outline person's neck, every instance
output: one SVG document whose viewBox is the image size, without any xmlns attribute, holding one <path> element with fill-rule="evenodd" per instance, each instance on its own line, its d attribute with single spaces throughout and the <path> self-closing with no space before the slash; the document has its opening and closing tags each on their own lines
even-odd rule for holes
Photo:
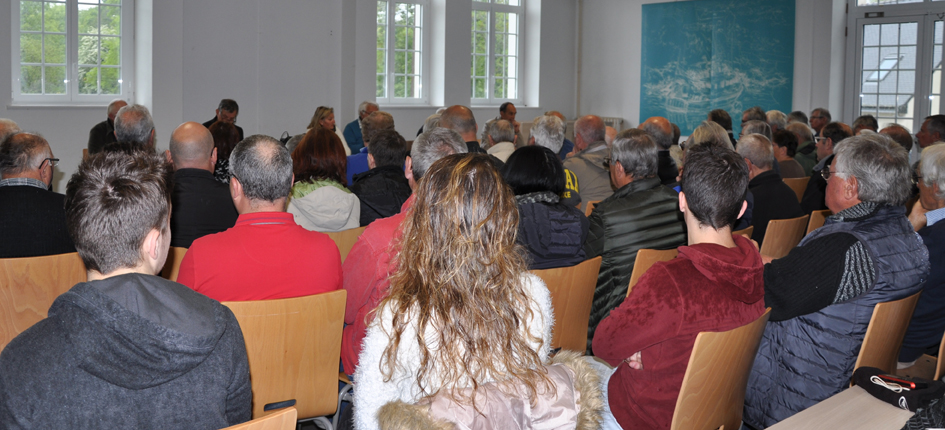
<svg viewBox="0 0 945 430">
<path fill-rule="evenodd" d="M 688 245 L 710 243 L 720 245 L 729 248 L 733 248 L 737 246 L 734 241 L 732 234 L 731 227 L 727 226 L 717 230 L 709 226 L 700 225 L 698 222 L 690 223 L 687 219 L 687 227 Z"/>
<path fill-rule="evenodd" d="M 267 212 L 286 212 L 286 199 L 281 199 L 273 202 L 264 201 L 264 202 L 255 201 L 245 205 L 241 208 L 237 208 L 240 215 Z"/>
<path fill-rule="evenodd" d="M 793 160 L 793 157 L 791 157 L 785 154 L 778 154 L 780 155 L 776 155 L 777 162 L 778 161 L 788 161 Z"/>
<path fill-rule="evenodd" d="M 176 166 L 178 170 L 183 169 L 195 169 L 213 172 L 213 168 L 209 166 L 209 162 L 205 162 L 201 163 L 182 163 Z"/>
<path fill-rule="evenodd" d="M 462 135 L 462 137 L 465 142 L 478 141 L 476 137 L 476 132 L 471 132 L 473 133 L 466 133 Z"/>
<path fill-rule="evenodd" d="M 87 281 L 93 281 L 102 280 L 122 275 L 135 273 L 149 275 L 155 275 L 156 273 L 152 273 L 151 268 L 144 263 L 139 263 L 136 267 L 130 268 L 126 267 L 124 268 L 120 268 L 106 274 L 103 274 L 95 270 L 87 270 Z"/>
</svg>

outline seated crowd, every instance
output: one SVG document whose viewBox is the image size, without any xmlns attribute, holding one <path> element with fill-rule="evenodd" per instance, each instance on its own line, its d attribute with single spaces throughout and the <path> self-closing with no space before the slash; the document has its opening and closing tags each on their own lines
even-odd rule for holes
<svg viewBox="0 0 945 430">
<path fill-rule="evenodd" d="M 573 142 L 565 138 L 567 120 L 556 110 L 519 124 L 514 104 L 505 102 L 481 132 L 469 106 L 450 106 L 430 116 L 412 142 L 395 130 L 394 117 L 369 100 L 358 106 L 358 118 L 339 129 L 331 107 L 319 106 L 304 133 L 281 140 L 237 128 L 238 103 L 224 98 L 210 122 L 184 122 L 172 132 L 166 154 L 157 155 L 153 120 L 146 107 L 117 100 L 108 105 L 107 119 L 90 130 L 87 157 L 68 181 L 65 196 L 50 190 L 57 159 L 49 142 L 3 118 L 0 126 L 0 259 L 79 253 L 88 278 L 54 300 L 46 318 L 19 334 L 0 352 L 0 428 L 222 428 L 248 421 L 253 414 L 250 369 L 242 333 L 232 312 L 219 302 L 293 298 L 344 289 L 346 293 L 339 369 L 356 383 L 352 404 L 339 411 L 342 428 L 367 429 L 441 426 L 458 421 L 477 428 L 669 429 L 697 334 L 708 331 L 726 331 L 750 324 L 772 308 L 748 381 L 743 417 L 746 428 L 761 429 L 777 423 L 847 388 L 874 305 L 922 292 L 899 353 L 900 367 L 909 366 L 924 354 L 938 350 L 945 328 L 945 226 L 945 116 L 927 117 L 917 136 L 919 163 L 910 166 L 911 135 L 905 128 L 864 115 L 849 125 L 832 120 L 827 109 L 786 113 L 753 107 L 743 111 L 737 140 L 728 111 L 716 109 L 680 143 L 680 128 L 663 117 L 648 118 L 637 127 L 617 131 L 593 114 L 575 119 Z M 587 350 L 556 352 L 551 345 L 555 317 L 550 290 L 531 270 L 570 267 L 600 256 L 587 327 Z M 770 222 L 829 210 L 825 225 L 809 233 L 782 259 L 760 254 Z M 640 249 L 677 249 L 678 257 L 652 265 L 630 290 L 631 275 Z M 186 248 L 175 283 L 159 276 L 171 247 Z M 364 228 L 346 256 L 327 233 Z M 784 179 L 808 179 L 800 199 Z"/>
</svg>

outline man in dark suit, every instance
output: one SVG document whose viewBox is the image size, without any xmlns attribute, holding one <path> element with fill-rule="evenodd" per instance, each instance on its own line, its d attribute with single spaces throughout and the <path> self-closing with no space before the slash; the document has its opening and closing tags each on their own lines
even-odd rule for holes
<svg viewBox="0 0 945 430">
<path fill-rule="evenodd" d="M 236 101 L 231 99 L 224 99 L 220 101 L 214 118 L 201 124 L 208 129 L 213 123 L 220 121 L 232 123 L 236 128 L 241 142 L 244 138 L 243 128 L 236 126 L 237 117 L 239 113 L 239 107 Z"/>
<path fill-rule="evenodd" d="M 109 103 L 107 110 L 107 119 L 95 125 L 90 131 L 87 147 L 90 155 L 101 151 L 107 144 L 116 142 L 114 130 L 114 121 L 118 111 L 128 104 L 123 100 L 117 99 Z"/>
<path fill-rule="evenodd" d="M 740 139 L 737 151 L 745 160 L 749 168 L 749 188 L 754 198 L 754 204 L 752 218 L 753 232 L 752 237 L 760 246 L 763 241 L 769 221 L 773 219 L 786 219 L 798 217 L 804 214 L 794 192 L 773 169 L 774 160 L 772 143 L 762 134 L 747 134 Z"/>
<path fill-rule="evenodd" d="M 40 135 L 18 132 L 6 138 L 0 145 L 0 209 L 0 253 L 0 258 L 12 258 L 51 255 L 74 252 L 75 248 L 66 228 L 63 195 L 49 191 L 57 159 L 53 155 L 48 142 Z"/>
<path fill-rule="evenodd" d="M 231 198 L 228 186 L 214 179 L 213 172 L 217 157 L 212 136 L 207 128 L 196 122 L 186 122 L 178 127 L 171 136 L 170 147 L 167 153 L 168 160 L 175 167 L 170 227 L 172 232 L 171 246 L 189 248 L 194 240 L 207 235 L 224 231 L 235 225 L 238 215 Z"/>
</svg>

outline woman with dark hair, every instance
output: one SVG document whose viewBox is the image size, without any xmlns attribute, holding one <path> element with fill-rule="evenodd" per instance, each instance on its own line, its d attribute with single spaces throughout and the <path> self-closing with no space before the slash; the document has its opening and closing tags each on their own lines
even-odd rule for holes
<svg viewBox="0 0 945 430">
<path fill-rule="evenodd" d="M 366 336 L 355 377 L 354 414 L 356 429 L 373 430 L 394 420 L 378 417 L 378 411 L 404 408 L 403 402 L 433 401 L 425 411 L 437 419 L 465 421 L 470 418 L 481 426 L 490 421 L 492 428 L 532 428 L 532 423 L 543 418 L 560 424 L 554 428 L 574 428 L 580 406 L 567 400 L 579 399 L 585 404 L 593 403 L 595 393 L 589 390 L 573 398 L 575 381 L 559 378 L 560 367 L 545 366 L 550 353 L 551 327 L 553 320 L 550 295 L 540 278 L 528 272 L 522 249 L 515 241 L 519 215 L 510 189 L 506 186 L 488 156 L 481 154 L 453 154 L 433 163 L 416 188 L 416 199 L 401 225 L 402 235 L 394 244 L 398 249 L 387 297 L 381 301 Z M 499 383 L 504 388 L 479 395 Z M 532 408 L 514 408 L 524 404 Z"/>
<path fill-rule="evenodd" d="M 560 160 L 550 149 L 534 145 L 520 148 L 513 152 L 502 169 L 502 174 L 516 196 L 520 217 L 518 240 L 528 251 L 530 258 L 530 269 L 541 269 L 572 266 L 581 262 L 586 258 L 583 246 L 588 233 L 589 221 L 583 213 L 575 208 L 561 204 L 559 196 L 565 189 L 565 172 Z"/>
<path fill-rule="evenodd" d="M 346 157 L 340 140 L 335 133 L 327 129 L 312 130 L 307 132 L 292 154 L 295 179 L 287 210 L 294 215 L 296 223 L 309 230 L 328 232 L 335 232 L 359 227 L 360 203 L 357 197 L 346 188 Z"/>
<path fill-rule="evenodd" d="M 239 132 L 233 123 L 218 121 L 209 126 L 209 131 L 213 137 L 215 149 L 217 150 L 217 161 L 215 165 L 214 178 L 218 181 L 225 183 L 229 182 L 229 174 L 228 163 L 230 154 L 235 146 L 239 143 Z"/>
</svg>

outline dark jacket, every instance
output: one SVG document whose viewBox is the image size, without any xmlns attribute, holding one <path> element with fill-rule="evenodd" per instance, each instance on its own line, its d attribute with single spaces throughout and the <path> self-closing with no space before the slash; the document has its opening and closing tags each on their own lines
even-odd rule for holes
<svg viewBox="0 0 945 430">
<path fill-rule="evenodd" d="M 784 219 L 800 217 L 804 214 L 794 192 L 775 171 L 769 170 L 758 175 L 749 182 L 749 189 L 754 197 L 754 204 L 752 216 L 752 223 L 754 227 L 752 237 L 760 246 L 763 241 L 769 221 L 775 219 Z"/>
<path fill-rule="evenodd" d="M 801 207 L 805 214 L 810 214 L 812 211 L 828 209 L 825 201 L 825 197 L 827 182 L 823 177 L 818 169 L 814 168 L 809 180 L 806 188 L 801 200 Z M 830 155 L 823 161 L 823 169 L 828 169 L 832 161 L 834 156 Z"/>
<path fill-rule="evenodd" d="M 389 217 L 399 213 L 403 204 L 410 196 L 412 191 L 407 180 L 404 175 L 404 170 L 397 166 L 382 166 L 354 175 L 350 190 L 360 199 L 360 226 L 366 226 L 377 219 Z"/>
<path fill-rule="evenodd" d="M 90 131 L 87 146 L 89 154 L 94 154 L 102 151 L 107 144 L 116 142 L 116 138 L 114 131 L 113 120 L 107 119 L 95 125 Z"/>
<path fill-rule="evenodd" d="M 923 228 L 918 232 L 929 251 L 930 263 L 931 267 L 929 277 L 919 298 L 909 326 L 904 338 L 898 361 L 908 362 L 915 360 L 930 349 L 936 352 L 945 332 L 945 221 L 941 221 L 930 226 Z"/>
<path fill-rule="evenodd" d="M 52 255 L 75 252 L 75 248 L 66 227 L 63 195 L 29 185 L 0 186 L 0 240 L 0 258 L 13 258 Z"/>
<path fill-rule="evenodd" d="M 658 153 L 658 175 L 662 184 L 665 185 L 669 185 L 675 183 L 679 174 L 677 165 L 671 156 L 669 150 L 660 150 Z"/>
<path fill-rule="evenodd" d="M 202 169 L 184 168 L 176 171 L 174 175 L 174 186 L 172 196 L 172 212 L 170 225 L 172 233 L 171 246 L 189 248 L 194 240 L 207 235 L 222 232 L 234 226 L 239 215 L 234 205 L 227 185 L 216 180 L 211 172 Z"/>
<path fill-rule="evenodd" d="M 815 312 L 780 321 L 769 321 L 749 378 L 745 402 L 745 422 L 757 428 L 768 427 L 837 393 L 848 387 L 858 353 L 875 304 L 904 298 L 920 290 L 929 272 L 928 251 L 905 217 L 904 207 L 882 206 L 869 217 L 845 222 L 829 216 L 824 227 L 816 230 L 802 240 L 801 248 L 812 241 L 831 235 L 840 236 L 853 235 L 864 245 L 870 257 L 875 274 L 874 283 L 868 291 L 850 299 L 827 306 Z"/>
<path fill-rule="evenodd" d="M 154 276 L 138 274 L 125 274 L 99 281 L 81 283 L 57 298 L 49 310 L 49 316 L 15 338 L 0 354 L 0 429 L 32 428 L 217 429 L 250 420 L 252 398 L 246 349 L 238 322 L 228 308 L 182 285 Z"/>
<path fill-rule="evenodd" d="M 596 206 L 589 218 L 590 226 L 587 240 L 584 247 L 587 259 L 601 255 L 603 258 L 593 301 L 588 329 L 588 343 L 592 341 L 597 324 L 625 298 L 637 251 L 642 248 L 661 249 L 675 248 L 685 244 L 687 239 L 682 215 L 678 208 L 678 193 L 660 183 L 658 178 L 649 178 L 628 183 Z"/>
<path fill-rule="evenodd" d="M 518 242 L 526 248 L 531 259 L 529 269 L 542 269 L 573 266 L 585 260 L 584 244 L 588 234 L 589 222 L 586 216 L 579 210 L 574 207 L 560 204 L 556 195 L 549 193 L 534 193 L 517 196 L 520 219 L 519 226 Z"/>
</svg>

